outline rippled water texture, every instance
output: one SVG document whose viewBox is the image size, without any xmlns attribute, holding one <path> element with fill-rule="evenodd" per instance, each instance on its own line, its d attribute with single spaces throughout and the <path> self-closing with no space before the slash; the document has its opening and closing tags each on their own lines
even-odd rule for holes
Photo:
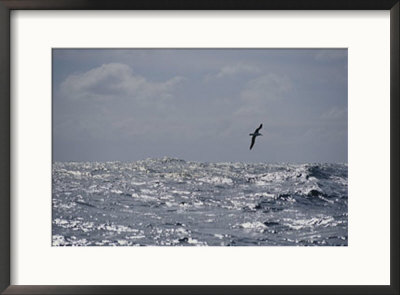
<svg viewBox="0 0 400 295">
<path fill-rule="evenodd" d="M 210 163 L 188 162 L 181 160 L 165 158 L 156 160 L 150 159 L 131 163 L 117 162 L 58 162 L 53 164 L 53 199 L 52 246 L 110 245 L 127 246 L 131 245 L 176 246 L 202 245 L 217 246 L 290 246 L 305 245 L 346 246 L 348 242 L 348 219 L 347 164 L 278 164 Z"/>
</svg>

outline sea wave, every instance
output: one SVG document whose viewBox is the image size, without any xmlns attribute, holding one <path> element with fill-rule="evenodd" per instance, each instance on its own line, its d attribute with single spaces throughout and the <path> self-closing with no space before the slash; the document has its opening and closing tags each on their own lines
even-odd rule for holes
<svg viewBox="0 0 400 295">
<path fill-rule="evenodd" d="M 161 245 L 201 245 L 235 246 L 240 245 L 347 245 L 347 164 L 320 164 L 316 163 L 296 164 L 238 163 L 204 163 L 166 157 L 132 162 L 53 162 L 52 204 L 53 208 L 53 246 L 106 245 Z"/>
</svg>

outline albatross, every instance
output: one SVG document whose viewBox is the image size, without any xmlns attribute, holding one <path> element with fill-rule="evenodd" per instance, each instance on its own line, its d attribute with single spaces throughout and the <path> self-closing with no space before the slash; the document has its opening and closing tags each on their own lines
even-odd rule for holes
<svg viewBox="0 0 400 295">
<path fill-rule="evenodd" d="M 259 131 L 262 127 L 264 125 L 260 124 L 260 126 L 256 129 L 254 133 L 249 134 L 251 137 L 252 135 L 250 150 L 251 150 L 255 143 L 255 141 L 256 137 L 261 135 L 263 134 L 259 133 Z"/>
</svg>

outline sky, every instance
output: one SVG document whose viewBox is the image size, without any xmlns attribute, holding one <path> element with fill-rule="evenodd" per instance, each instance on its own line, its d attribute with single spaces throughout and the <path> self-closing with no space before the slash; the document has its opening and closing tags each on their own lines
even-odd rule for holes
<svg viewBox="0 0 400 295">
<path fill-rule="evenodd" d="M 322 163 L 342 162 L 347 163 L 348 103 L 347 49 L 53 49 L 52 54 L 53 161 L 135 161 L 150 158 L 172 157 L 190 161 L 213 162 Z M 250 135 L 262 122 L 263 126 L 252 150 L 249 149 L 251 140 Z"/>
</svg>

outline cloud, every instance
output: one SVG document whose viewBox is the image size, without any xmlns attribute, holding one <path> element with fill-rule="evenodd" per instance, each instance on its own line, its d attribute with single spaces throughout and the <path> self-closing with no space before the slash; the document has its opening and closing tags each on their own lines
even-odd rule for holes
<svg viewBox="0 0 400 295">
<path fill-rule="evenodd" d="M 161 82 L 157 82 L 149 81 L 144 77 L 135 74 L 131 68 L 127 65 L 119 63 L 107 63 L 83 73 L 73 74 L 69 76 L 61 83 L 60 88 L 62 94 L 71 99 L 109 99 L 121 96 L 127 96 L 139 99 L 144 99 L 157 96 L 164 97 L 170 96 L 169 92 L 173 90 L 175 86 L 181 82 L 184 78 L 179 76 L 176 76 L 168 80 Z"/>
<path fill-rule="evenodd" d="M 237 64 L 226 65 L 220 68 L 218 72 L 216 73 L 211 73 L 206 75 L 205 77 L 205 81 L 208 81 L 212 79 L 219 79 L 232 77 L 240 75 L 249 74 L 258 74 L 262 71 L 259 68 L 253 65 L 241 63 L 235 63 Z"/>
<path fill-rule="evenodd" d="M 240 63 L 240 64 L 229 65 L 222 67 L 218 73 L 216 75 L 217 78 L 222 78 L 224 77 L 238 75 L 238 74 L 259 73 L 260 69 L 257 67 L 252 65 L 244 64 Z"/>
<path fill-rule="evenodd" d="M 54 127 L 56 131 L 68 136 L 71 140 L 74 134 L 75 139 L 84 138 L 99 139 L 103 140 L 126 139 L 135 134 L 142 134 L 155 124 L 159 125 L 158 129 L 162 128 L 163 117 L 170 112 L 176 105 L 173 101 L 178 95 L 177 87 L 185 79 L 177 76 L 161 81 L 151 81 L 141 75 L 135 74 L 131 67 L 121 63 L 108 63 L 81 73 L 70 74 L 60 85 L 59 98 L 55 102 L 59 111 L 62 115 L 58 115 Z"/>
<path fill-rule="evenodd" d="M 240 98 L 242 105 L 234 114 L 234 115 L 248 120 L 252 118 L 262 118 L 267 114 L 271 115 L 271 103 L 283 101 L 292 88 L 292 84 L 289 78 L 285 76 L 271 73 L 249 80 L 246 84 L 240 94 Z"/>
<path fill-rule="evenodd" d="M 287 93 L 292 87 L 290 82 L 288 78 L 284 76 L 280 75 L 272 74 L 268 74 L 256 78 L 251 80 L 247 82 L 245 88 L 241 93 L 241 98 L 246 101 L 253 103 L 263 101 L 268 101 L 275 100 L 283 98 L 283 94 Z"/>
</svg>

